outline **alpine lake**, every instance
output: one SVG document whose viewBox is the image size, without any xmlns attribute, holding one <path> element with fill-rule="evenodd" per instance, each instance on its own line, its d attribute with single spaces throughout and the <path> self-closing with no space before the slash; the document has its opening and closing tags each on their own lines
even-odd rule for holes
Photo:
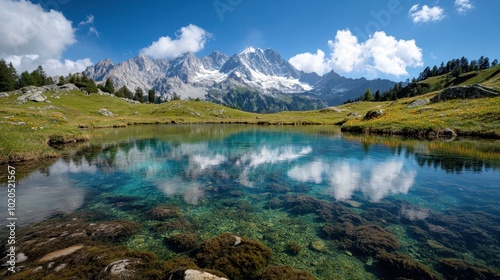
<svg viewBox="0 0 500 280">
<path fill-rule="evenodd" d="M 91 141 L 65 148 L 65 156 L 34 166 L 17 165 L 16 210 L 17 223 L 16 234 L 17 274 L 8 273 L 6 265 L 0 274 L 3 279 L 83 279 L 115 279 L 110 263 L 121 261 L 125 268 L 117 272 L 116 279 L 160 279 L 172 269 L 194 267 L 234 279 L 410 279 L 500 279 L 500 218 L 500 142 L 496 140 L 461 139 L 431 141 L 390 137 L 344 134 L 335 126 L 267 126 L 206 124 L 202 125 L 147 125 L 91 130 Z M 4 224 L 8 217 L 7 204 L 4 200 L 0 210 L 0 221 Z M 8 231 L 2 225 L 2 244 L 7 244 Z M 2 200 L 7 197 L 7 188 L 0 188 Z M 8 260 L 3 253 L 2 264 Z"/>
</svg>

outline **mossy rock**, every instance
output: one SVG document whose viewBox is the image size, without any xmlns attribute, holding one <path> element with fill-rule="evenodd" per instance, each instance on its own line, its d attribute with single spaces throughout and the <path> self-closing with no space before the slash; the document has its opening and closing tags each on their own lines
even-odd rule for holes
<svg viewBox="0 0 500 280">
<path fill-rule="evenodd" d="M 200 244 L 200 240 L 198 236 L 194 233 L 178 233 L 180 234 L 175 234 L 166 239 L 167 244 L 174 250 L 178 252 L 181 252 L 194 250 L 199 248 Z"/>
<path fill-rule="evenodd" d="M 206 241 L 194 255 L 199 266 L 206 269 L 214 269 L 222 272 L 234 280 L 252 279 L 258 277 L 271 258 L 273 252 L 267 247 L 260 243 L 243 237 L 239 237 L 229 233 L 225 233 Z"/>
<path fill-rule="evenodd" d="M 500 279 L 500 271 L 480 265 L 470 263 L 463 260 L 450 258 L 446 258 L 439 261 L 440 270 L 444 276 L 448 279 L 466 280 L 471 279 L 485 280 L 490 279 Z"/>
<path fill-rule="evenodd" d="M 263 272 L 260 279 L 263 280 L 280 280 L 284 279 L 289 280 L 312 280 L 317 279 L 308 272 L 301 270 L 295 269 L 289 266 L 268 266 Z"/>
<path fill-rule="evenodd" d="M 407 279 L 435 280 L 440 279 L 424 265 L 406 256 L 399 253 L 392 253 L 382 250 L 375 256 L 379 264 L 379 267 L 382 272 L 387 279 L 396 279 L 400 278 Z"/>
<path fill-rule="evenodd" d="M 178 207 L 173 205 L 166 204 L 164 205 L 160 205 L 154 208 L 150 211 L 150 215 L 153 219 L 158 220 L 164 220 L 174 218 L 178 218 L 182 217 L 181 211 Z"/>
</svg>

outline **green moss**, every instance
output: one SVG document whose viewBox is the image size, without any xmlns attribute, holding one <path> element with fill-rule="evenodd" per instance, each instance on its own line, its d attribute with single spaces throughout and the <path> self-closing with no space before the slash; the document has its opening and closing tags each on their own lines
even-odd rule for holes
<svg viewBox="0 0 500 280">
<path fill-rule="evenodd" d="M 242 237 L 241 238 L 231 234 L 225 233 L 206 241 L 194 255 L 200 267 L 218 270 L 224 273 L 234 280 L 245 279 L 252 279 L 258 276 L 271 258 L 272 254 L 271 250 L 261 243 Z"/>
</svg>

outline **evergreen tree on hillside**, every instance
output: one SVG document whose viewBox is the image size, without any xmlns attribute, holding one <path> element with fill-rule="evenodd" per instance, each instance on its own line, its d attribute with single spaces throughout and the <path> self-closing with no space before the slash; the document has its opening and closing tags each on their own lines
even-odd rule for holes
<svg viewBox="0 0 500 280">
<path fill-rule="evenodd" d="M 14 90 L 16 85 L 15 81 L 14 74 L 7 64 L 6 64 L 5 60 L 1 59 L 0 62 L 0 92 L 6 91 L 10 91 Z"/>
<path fill-rule="evenodd" d="M 374 99 L 374 97 L 370 90 L 371 89 L 367 89 L 364 93 L 363 97 L 363 101 L 373 101 Z"/>
<path fill-rule="evenodd" d="M 144 98 L 144 93 L 142 89 L 143 88 L 137 87 L 135 91 L 134 100 L 138 101 L 142 103 L 145 101 Z"/>
<path fill-rule="evenodd" d="M 496 59 L 494 59 L 491 64 L 491 67 L 494 67 L 498 65 L 498 60 Z"/>
<path fill-rule="evenodd" d="M 115 89 L 114 84 L 111 78 L 108 77 L 105 82 L 105 84 L 103 90 L 105 92 L 111 93 L 111 94 L 115 92 Z"/>
<path fill-rule="evenodd" d="M 36 70 L 34 70 L 31 74 L 31 75 L 33 78 L 35 84 L 34 85 L 38 86 L 42 86 L 48 84 L 47 76 L 42 66 L 40 65 L 39 65 Z"/>
<path fill-rule="evenodd" d="M 16 87 L 21 88 L 27 86 L 35 85 L 35 82 L 32 76 L 28 71 L 24 71 L 23 73 L 22 71 L 17 84 L 19 85 Z"/>
<path fill-rule="evenodd" d="M 156 99 L 155 101 L 156 97 L 156 93 L 154 89 L 150 89 L 148 92 L 148 102 L 151 103 L 155 103 Z"/>
</svg>

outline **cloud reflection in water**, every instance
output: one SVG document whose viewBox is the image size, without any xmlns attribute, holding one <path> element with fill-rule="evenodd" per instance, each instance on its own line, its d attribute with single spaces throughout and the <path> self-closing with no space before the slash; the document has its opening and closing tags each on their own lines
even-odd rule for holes
<svg viewBox="0 0 500 280">
<path fill-rule="evenodd" d="M 355 191 L 361 191 L 370 201 L 377 202 L 390 195 L 395 194 L 406 194 L 413 184 L 417 172 L 404 169 L 404 161 L 392 159 L 384 162 L 375 162 L 371 161 L 355 162 L 344 161 L 330 164 L 320 161 L 316 161 L 305 165 L 297 166 L 288 171 L 287 175 L 293 179 L 302 182 L 312 182 L 318 184 L 328 182 L 329 186 L 326 192 L 331 195 L 337 200 L 342 201 L 350 199 Z"/>
</svg>

